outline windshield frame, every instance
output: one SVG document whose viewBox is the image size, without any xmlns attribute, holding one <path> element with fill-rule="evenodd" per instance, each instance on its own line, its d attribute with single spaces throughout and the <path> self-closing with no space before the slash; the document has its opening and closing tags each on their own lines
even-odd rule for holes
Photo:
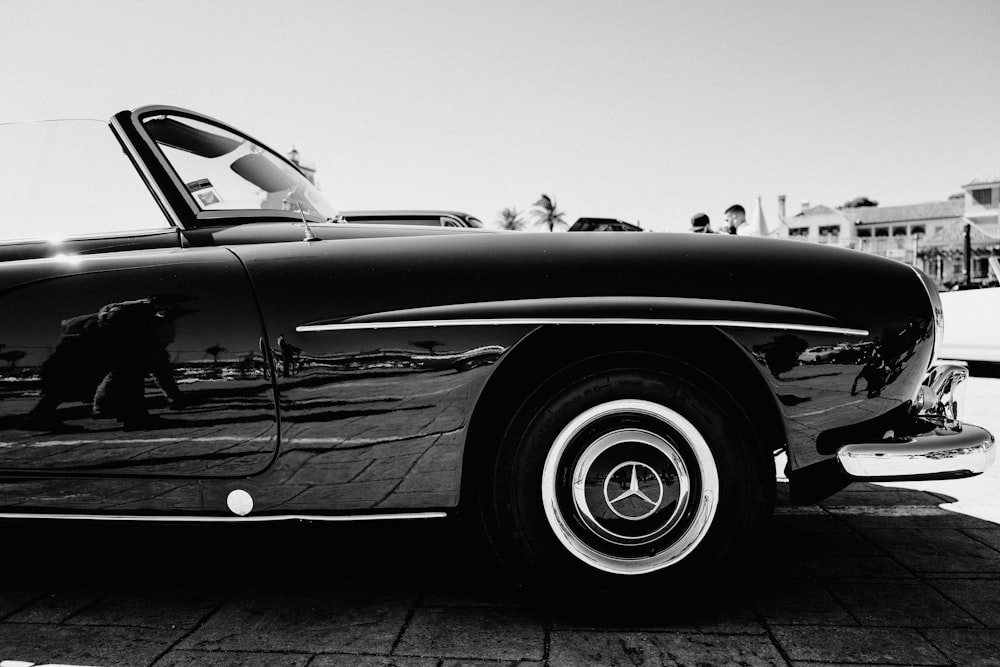
<svg viewBox="0 0 1000 667">
<path fill-rule="evenodd" d="M 217 127 L 257 146 L 275 156 L 290 167 L 306 181 L 309 181 L 298 165 L 266 144 L 232 126 L 211 117 L 178 107 L 155 105 L 121 112 L 114 117 L 111 124 L 126 148 L 130 158 L 143 176 L 163 207 L 173 212 L 172 219 L 182 229 L 282 221 L 301 223 L 303 218 L 314 225 L 328 222 L 327 218 L 314 214 L 268 209 L 202 210 L 156 142 L 144 127 L 144 121 L 152 117 L 163 115 L 188 119 Z"/>
</svg>

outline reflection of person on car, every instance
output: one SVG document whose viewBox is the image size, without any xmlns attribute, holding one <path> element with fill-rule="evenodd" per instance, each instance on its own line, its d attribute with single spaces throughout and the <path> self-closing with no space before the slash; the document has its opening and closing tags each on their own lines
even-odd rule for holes
<svg viewBox="0 0 1000 667">
<path fill-rule="evenodd" d="M 176 318 L 189 311 L 180 307 L 178 303 L 186 297 L 155 297 L 107 304 L 96 313 L 63 320 L 63 334 L 53 353 L 41 367 L 42 397 L 21 424 L 21 428 L 49 431 L 71 430 L 57 417 L 56 410 L 61 403 L 80 399 L 91 403 L 94 417 L 115 417 L 129 430 L 151 426 L 152 422 L 145 404 L 145 377 L 151 373 L 174 407 L 181 407 L 185 400 L 174 380 L 167 347 L 174 339 Z"/>
<path fill-rule="evenodd" d="M 282 363 L 282 375 L 285 377 L 291 377 L 296 371 L 300 369 L 302 364 L 300 358 L 302 349 L 287 342 L 282 334 L 277 337 L 277 342 Z"/>
<path fill-rule="evenodd" d="M 850 393 L 853 396 L 857 394 L 858 384 L 861 379 L 865 379 L 867 387 L 866 394 L 868 398 L 878 397 L 889 378 L 889 369 L 884 356 L 881 341 L 875 336 L 867 361 L 854 380 Z"/>
<path fill-rule="evenodd" d="M 110 370 L 98 385 L 93 398 L 93 416 L 98 417 L 116 417 L 126 429 L 148 427 L 150 418 L 145 405 L 145 377 L 151 373 L 172 407 L 176 409 L 183 406 L 184 398 L 175 382 L 167 348 L 176 336 L 175 321 L 181 312 L 175 303 L 165 303 L 154 298 L 105 305 L 97 314 L 98 323 L 110 344 Z"/>
<path fill-rule="evenodd" d="M 867 397 L 872 398 L 880 396 L 884 388 L 896 380 L 904 369 L 904 362 L 913 356 L 917 344 L 927 336 L 925 323 L 918 319 L 911 319 L 899 330 L 887 336 L 883 342 L 878 337 L 874 338 L 872 347 L 865 365 L 854 380 L 850 395 L 856 395 L 858 383 L 863 377 L 867 383 Z"/>
<path fill-rule="evenodd" d="M 764 362 L 775 379 L 781 379 L 781 374 L 791 370 L 798 365 L 800 356 L 805 350 L 808 344 L 804 339 L 788 334 L 782 334 L 767 343 L 754 347 L 754 352 L 762 356 Z"/>
</svg>

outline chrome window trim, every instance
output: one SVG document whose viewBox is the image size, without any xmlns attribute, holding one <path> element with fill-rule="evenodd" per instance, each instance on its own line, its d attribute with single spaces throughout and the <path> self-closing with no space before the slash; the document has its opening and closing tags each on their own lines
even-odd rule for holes
<svg viewBox="0 0 1000 667">
<path fill-rule="evenodd" d="M 131 142 L 128 138 L 123 128 L 116 117 L 112 117 L 111 125 L 120 143 L 127 150 L 130 160 L 139 172 L 160 208 L 166 215 L 170 224 L 177 229 L 185 229 L 179 218 L 168 202 L 164 193 L 150 173 L 144 161 L 140 158 Z"/>
<path fill-rule="evenodd" d="M 702 326 L 734 327 L 764 329 L 790 330 L 864 337 L 869 335 L 868 330 L 818 325 L 714 319 L 661 319 L 625 318 L 523 318 L 503 318 L 432 320 L 409 320 L 403 321 L 338 323 L 330 324 L 308 324 L 296 326 L 296 332 L 320 332 L 435 327 L 489 326 L 507 325 L 641 325 Z"/>
<path fill-rule="evenodd" d="M 292 520 L 333 522 L 447 518 L 447 512 L 418 512 L 416 513 L 381 514 L 345 515 L 271 515 L 249 516 L 198 516 L 184 515 L 172 516 L 112 515 L 44 513 L 0 513 L 0 519 L 47 519 L 148 522 L 193 523 L 231 523 L 288 521 Z"/>
</svg>

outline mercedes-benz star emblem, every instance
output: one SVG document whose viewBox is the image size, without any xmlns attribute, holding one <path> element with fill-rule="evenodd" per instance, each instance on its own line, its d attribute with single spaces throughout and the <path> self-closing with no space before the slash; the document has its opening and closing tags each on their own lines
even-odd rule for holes
<svg viewBox="0 0 1000 667">
<path fill-rule="evenodd" d="M 604 484 L 604 497 L 608 506 L 614 514 L 624 519 L 636 521 L 646 518 L 658 510 L 662 501 L 664 493 L 663 483 L 653 468 L 646 464 L 635 461 L 627 461 L 616 466 L 608 475 Z M 609 492 L 611 486 L 626 489 L 612 498 Z"/>
</svg>

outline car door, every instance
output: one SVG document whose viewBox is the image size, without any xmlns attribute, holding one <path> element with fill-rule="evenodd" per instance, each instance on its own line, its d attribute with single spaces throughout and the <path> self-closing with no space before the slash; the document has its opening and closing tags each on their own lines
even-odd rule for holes
<svg viewBox="0 0 1000 667">
<path fill-rule="evenodd" d="M 246 476 L 265 469 L 277 451 L 277 429 L 273 389 L 262 322 L 253 291 L 242 263 L 225 247 L 191 248 L 183 239 L 183 224 L 128 135 L 106 124 L 32 124 L 25 137 L 0 141 L 5 186 L 0 202 L 0 477 L 84 475 L 88 478 L 143 476 L 184 477 Z"/>
</svg>

